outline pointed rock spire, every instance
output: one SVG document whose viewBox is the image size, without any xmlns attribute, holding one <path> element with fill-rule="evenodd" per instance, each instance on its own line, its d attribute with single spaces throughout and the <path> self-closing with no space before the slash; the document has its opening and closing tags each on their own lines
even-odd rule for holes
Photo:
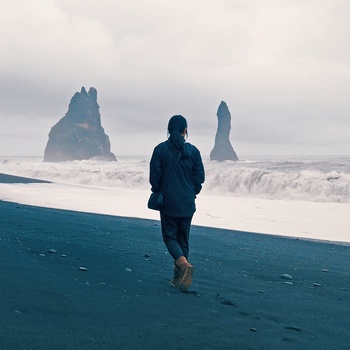
<svg viewBox="0 0 350 350">
<path fill-rule="evenodd" d="M 231 115 L 228 108 L 226 103 L 222 100 L 217 111 L 218 125 L 217 132 L 216 134 L 214 147 L 210 154 L 210 159 L 213 160 L 223 161 L 226 160 L 233 160 L 237 162 L 238 158 L 230 142 L 229 138 L 231 127 Z"/>
</svg>

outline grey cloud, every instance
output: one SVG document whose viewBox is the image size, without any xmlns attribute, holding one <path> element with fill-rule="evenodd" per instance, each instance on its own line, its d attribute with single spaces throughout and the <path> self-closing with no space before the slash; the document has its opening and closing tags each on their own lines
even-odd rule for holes
<svg viewBox="0 0 350 350">
<path fill-rule="evenodd" d="M 349 59 L 350 5 L 340 0 L 311 0 L 306 2 L 256 1 L 179 1 L 175 2 L 153 1 L 118 2 L 105 0 L 102 5 L 92 0 L 40 0 L 25 4 L 17 1 L 0 2 L 0 17 L 2 29 L 0 33 L 0 100 L 1 104 L 0 121 L 3 126 L 0 148 L 16 152 L 22 152 L 21 141 L 25 139 L 27 151 L 37 154 L 43 150 L 50 127 L 66 114 L 70 97 L 83 86 L 97 88 L 103 126 L 110 136 L 113 150 L 116 154 L 128 151 L 123 142 L 133 139 L 132 152 L 141 154 L 166 134 L 166 123 L 172 114 L 183 114 L 188 118 L 191 138 L 208 153 L 213 144 L 216 130 L 216 111 L 221 100 L 227 102 L 232 115 L 232 142 L 248 153 L 262 152 L 261 145 L 271 145 L 268 152 L 324 152 L 324 145 L 329 143 L 329 152 L 345 154 L 350 149 L 348 88 L 350 84 Z"/>
</svg>

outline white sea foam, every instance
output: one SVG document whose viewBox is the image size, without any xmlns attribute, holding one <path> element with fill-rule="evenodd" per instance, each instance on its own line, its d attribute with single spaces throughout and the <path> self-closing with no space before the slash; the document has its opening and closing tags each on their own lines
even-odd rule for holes
<svg viewBox="0 0 350 350">
<path fill-rule="evenodd" d="M 238 162 L 214 162 L 204 159 L 207 178 L 202 191 L 196 201 L 198 209 L 193 220 L 193 224 L 205 226 L 245 231 L 346 242 L 350 242 L 349 229 L 350 225 L 349 176 L 350 163 L 348 158 L 298 159 L 260 159 L 256 158 Z M 0 172 L 15 175 L 53 181 L 53 183 L 11 184 L 0 184 L 0 200 L 4 200 L 47 207 L 114 215 L 152 219 L 159 220 L 159 213 L 148 209 L 146 205 L 150 190 L 148 181 L 149 171 L 149 157 L 121 158 L 118 162 L 106 163 L 89 161 L 54 163 L 43 163 L 41 158 L 12 158 L 0 157 Z"/>
<path fill-rule="evenodd" d="M 286 160 L 273 159 L 261 160 L 253 160 L 234 162 L 212 162 L 205 158 L 206 181 L 202 192 L 209 195 L 243 197 L 282 200 L 298 200 L 316 202 L 350 203 L 350 158 L 341 158 L 298 159 Z M 116 189 L 149 189 L 149 161 L 148 157 L 123 158 L 116 162 L 76 161 L 57 163 L 43 163 L 41 158 L 14 158 L 8 159 L 3 156 L 0 160 L 0 172 L 69 184 L 75 184 Z"/>
</svg>

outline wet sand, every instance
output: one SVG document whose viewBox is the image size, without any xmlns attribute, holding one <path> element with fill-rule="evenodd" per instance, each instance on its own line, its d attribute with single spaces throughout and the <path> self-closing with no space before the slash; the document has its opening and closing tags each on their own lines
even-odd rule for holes
<svg viewBox="0 0 350 350">
<path fill-rule="evenodd" d="M 0 348 L 9 350 L 32 349 L 201 349 L 349 349 L 350 329 L 349 303 L 350 297 L 350 246 L 344 245 L 193 226 L 191 234 L 191 262 L 195 267 L 193 284 L 186 294 L 168 285 L 172 272 L 172 261 L 163 244 L 158 221 L 125 218 L 35 207 L 0 201 L 0 252 L 1 256 L 0 279 Z M 287 273 L 292 279 L 280 278 Z"/>
</svg>

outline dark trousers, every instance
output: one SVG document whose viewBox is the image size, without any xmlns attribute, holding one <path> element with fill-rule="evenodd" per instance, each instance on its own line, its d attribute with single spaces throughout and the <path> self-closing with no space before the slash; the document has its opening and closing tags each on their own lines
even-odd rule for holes
<svg viewBox="0 0 350 350">
<path fill-rule="evenodd" d="M 188 260 L 189 250 L 189 240 L 190 228 L 193 215 L 189 217 L 180 218 L 178 217 L 172 217 L 168 216 L 161 212 L 160 214 L 161 220 L 161 229 L 164 242 L 170 254 L 175 261 L 181 256 L 185 256 Z"/>
</svg>

